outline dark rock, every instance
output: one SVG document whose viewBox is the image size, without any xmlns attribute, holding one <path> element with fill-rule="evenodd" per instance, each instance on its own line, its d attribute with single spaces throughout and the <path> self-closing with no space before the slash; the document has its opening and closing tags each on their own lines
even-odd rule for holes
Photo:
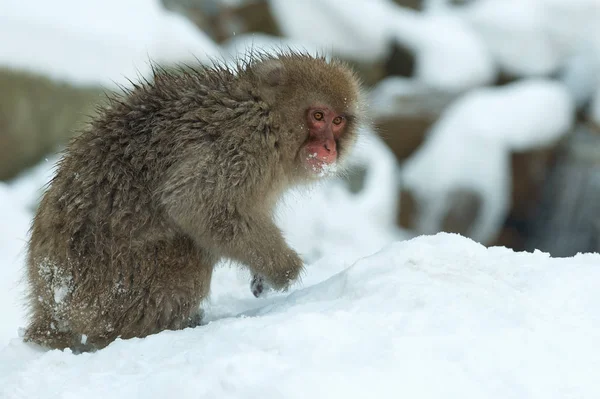
<svg viewBox="0 0 600 399">
<path fill-rule="evenodd" d="M 79 88 L 28 73 L 4 68 L 0 68 L 0 180 L 10 179 L 26 168 L 34 165 L 50 153 L 54 152 L 60 145 L 66 143 L 89 118 L 94 112 L 95 106 L 103 100 L 102 91 L 98 88 Z"/>
</svg>

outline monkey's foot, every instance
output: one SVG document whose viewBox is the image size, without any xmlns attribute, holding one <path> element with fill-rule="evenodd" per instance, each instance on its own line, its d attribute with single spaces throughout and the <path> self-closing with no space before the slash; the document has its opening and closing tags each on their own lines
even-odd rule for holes
<svg viewBox="0 0 600 399">
<path fill-rule="evenodd" d="M 251 290 L 253 294 L 257 298 L 261 296 L 265 293 L 272 290 L 272 289 L 264 279 L 262 276 L 258 275 L 254 275 L 250 284 Z"/>
<path fill-rule="evenodd" d="M 205 313 L 203 309 L 200 309 L 190 317 L 188 319 L 187 327 L 190 328 L 194 328 L 200 326 L 204 324 L 204 317 Z"/>
</svg>

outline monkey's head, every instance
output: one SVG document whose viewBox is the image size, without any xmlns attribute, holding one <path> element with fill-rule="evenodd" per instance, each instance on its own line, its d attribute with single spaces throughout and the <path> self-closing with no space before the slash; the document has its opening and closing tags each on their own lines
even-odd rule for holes
<svg viewBox="0 0 600 399">
<path fill-rule="evenodd" d="M 289 53 L 271 57 L 264 57 L 249 66 L 254 86 L 258 91 L 259 95 L 269 106 L 272 119 L 277 125 L 281 140 L 276 145 L 289 147 L 282 148 L 281 155 L 283 159 L 300 178 L 313 179 L 337 170 L 343 163 L 356 139 L 359 125 L 362 121 L 362 98 L 360 84 L 353 71 L 338 61 L 328 61 L 324 58 L 294 53 Z"/>
</svg>

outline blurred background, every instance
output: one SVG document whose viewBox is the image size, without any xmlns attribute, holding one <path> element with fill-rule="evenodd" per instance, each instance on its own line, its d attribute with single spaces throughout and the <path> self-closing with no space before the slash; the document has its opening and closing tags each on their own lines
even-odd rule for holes
<svg viewBox="0 0 600 399">
<path fill-rule="evenodd" d="M 62 148 L 94 114 L 107 93 L 149 74 L 150 60 L 168 66 L 181 62 L 209 63 L 213 58 L 232 60 L 250 49 L 275 49 L 281 46 L 341 58 L 353 66 L 362 78 L 369 101 L 370 126 L 365 128 L 348 173 L 312 197 L 311 204 L 283 221 L 304 229 L 296 235 L 328 235 L 341 242 L 360 235 L 373 241 L 372 251 L 386 241 L 442 231 L 459 233 L 488 246 L 500 245 L 519 250 L 539 249 L 559 257 L 600 250 L 600 0 L 129 0 L 43 1 L 1 0 L 0 11 L 0 211 L 5 216 L 22 204 L 31 212 Z M 316 260 L 323 249 L 316 244 L 306 244 L 301 253 Z M 4 238 L 9 237 L 9 218 L 4 218 Z"/>
</svg>

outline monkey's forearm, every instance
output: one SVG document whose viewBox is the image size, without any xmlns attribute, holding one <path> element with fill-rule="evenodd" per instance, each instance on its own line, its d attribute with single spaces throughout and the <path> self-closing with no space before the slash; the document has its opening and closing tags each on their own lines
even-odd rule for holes
<svg viewBox="0 0 600 399">
<path fill-rule="evenodd" d="M 191 209 L 187 209 L 186 203 L 173 196 L 166 203 L 175 205 L 167 207 L 167 211 L 177 225 L 181 228 L 202 248 L 211 252 L 216 256 L 229 258 L 243 263 L 255 274 L 261 275 L 273 288 L 280 289 L 286 288 L 291 282 L 297 278 L 303 266 L 303 262 L 295 251 L 290 248 L 285 241 L 281 232 L 268 216 L 254 213 L 241 214 L 237 211 L 229 211 L 238 207 L 231 205 L 223 204 Z"/>
<path fill-rule="evenodd" d="M 284 240 L 280 231 L 271 220 L 243 221 L 243 228 L 238 229 L 238 234 L 236 238 L 222 245 L 222 250 L 227 256 L 243 263 L 255 274 L 263 277 L 273 288 L 280 289 L 286 288 L 289 284 L 297 278 L 303 267 L 303 263 L 298 254 L 289 247 Z"/>
</svg>

